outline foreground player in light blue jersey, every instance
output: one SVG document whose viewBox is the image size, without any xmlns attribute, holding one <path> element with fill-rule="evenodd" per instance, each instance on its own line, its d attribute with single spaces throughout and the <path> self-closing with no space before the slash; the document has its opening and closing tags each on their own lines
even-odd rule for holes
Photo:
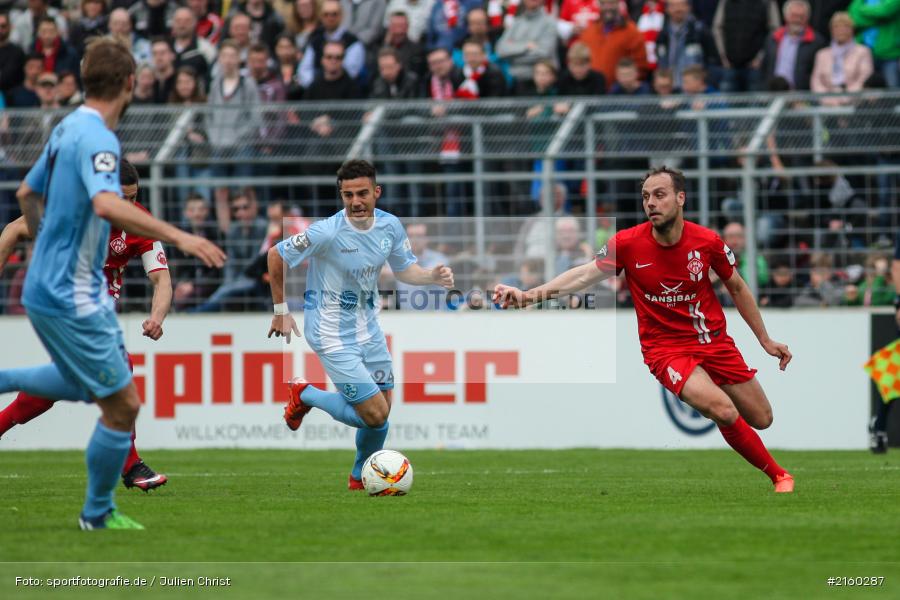
<svg viewBox="0 0 900 600">
<path fill-rule="evenodd" d="M 86 102 L 55 127 L 39 159 L 16 192 L 31 238 L 37 232 L 34 251 L 24 284 L 22 300 L 30 320 L 53 362 L 41 367 L 0 370 L 0 393 L 19 390 L 44 398 L 95 401 L 102 413 L 85 452 L 88 474 L 86 500 L 79 519 L 81 529 L 144 529 L 141 525 L 117 512 L 112 495 L 131 444 L 131 435 L 140 404 L 132 378 L 103 270 L 106 259 L 111 224 L 128 233 L 168 242 L 211 265 L 222 266 L 226 255 L 208 240 L 190 235 L 157 219 L 121 198 L 119 141 L 112 131 L 131 99 L 135 78 L 135 65 L 129 50 L 107 37 L 89 43 L 80 67 Z"/>
<path fill-rule="evenodd" d="M 337 174 L 338 189 L 345 208 L 329 218 L 315 223 L 306 231 L 281 242 L 268 251 L 268 264 L 275 313 L 268 336 L 285 336 L 289 344 L 292 333 L 299 335 L 299 330 L 286 304 L 284 290 L 284 263 L 294 268 L 309 259 L 304 311 L 304 334 L 310 347 L 317 353 L 328 375 L 339 391 L 327 393 L 298 378 L 290 384 L 290 399 L 283 415 L 289 428 L 298 429 L 305 415 L 314 407 L 324 410 L 336 420 L 359 429 L 356 436 L 357 454 L 349 480 L 349 489 L 362 489 L 360 478 L 363 463 L 373 453 L 382 448 L 386 437 L 394 380 L 391 357 L 377 319 L 381 303 L 376 281 L 386 261 L 399 281 L 418 286 L 437 284 L 449 289 L 454 285 L 452 269 L 441 264 L 428 271 L 417 264 L 404 229 L 397 217 L 374 207 L 382 191 L 376 183 L 376 169 L 364 160 L 352 160 L 343 164 Z"/>
</svg>

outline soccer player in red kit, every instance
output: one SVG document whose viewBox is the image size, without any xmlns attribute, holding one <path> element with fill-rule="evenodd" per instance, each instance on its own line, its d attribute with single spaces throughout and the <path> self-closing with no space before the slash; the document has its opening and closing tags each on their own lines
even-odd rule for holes
<svg viewBox="0 0 900 600">
<path fill-rule="evenodd" d="M 793 357 L 786 346 L 769 338 L 754 298 L 736 268 L 734 255 L 714 231 L 684 220 L 685 178 L 679 171 L 662 166 L 649 172 L 642 184 L 643 209 L 649 221 L 618 233 L 598 253 L 595 261 L 571 269 L 547 283 L 527 291 L 500 284 L 495 290 L 494 301 L 504 306 L 522 307 L 557 296 L 576 292 L 624 271 L 637 314 L 639 335 L 644 360 L 653 374 L 665 387 L 715 423 L 730 446 L 772 480 L 776 492 L 793 492 L 793 477 L 776 463 L 753 428 L 764 429 L 772 424 L 772 407 L 755 376 L 756 370 L 748 367 L 727 331 L 725 317 L 710 280 L 710 268 L 722 279 L 738 310 L 767 353 L 777 358 L 783 371 Z"/>
<path fill-rule="evenodd" d="M 154 288 L 150 317 L 143 324 L 143 335 L 157 341 L 163 335 L 162 324 L 171 306 L 172 290 L 166 255 L 160 242 L 126 234 L 112 227 L 110 234 L 108 253 L 104 269 L 110 295 L 118 300 L 123 281 L 123 274 L 129 260 L 140 255 L 146 273 Z M 50 409 L 56 402 L 20 392 L 14 401 L 0 412 L 0 437 L 15 425 L 24 424 Z M 132 431 L 132 444 L 122 472 L 123 481 L 126 487 L 137 487 L 145 492 L 163 485 L 168 481 L 166 475 L 156 472 L 143 462 L 136 450 L 134 442 L 135 436 Z M 0 270 L 5 266 L 16 244 L 30 238 L 24 216 L 6 225 L 0 237 Z M 138 173 L 134 166 L 126 160 L 121 160 L 120 179 L 124 199 L 147 211 L 144 207 L 137 203 L 138 191 Z"/>
</svg>

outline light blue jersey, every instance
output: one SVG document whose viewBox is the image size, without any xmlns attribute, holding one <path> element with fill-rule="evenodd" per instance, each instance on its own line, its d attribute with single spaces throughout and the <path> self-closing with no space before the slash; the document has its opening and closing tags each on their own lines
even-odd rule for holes
<svg viewBox="0 0 900 600">
<path fill-rule="evenodd" d="M 305 296 L 304 335 L 310 347 L 319 354 L 334 353 L 346 348 L 359 348 L 382 335 L 377 319 L 380 303 L 377 281 L 383 265 L 387 262 L 395 273 L 404 271 L 416 261 L 404 228 L 396 217 L 376 208 L 373 223 L 368 230 L 360 230 L 351 225 L 344 209 L 329 218 L 314 223 L 307 231 L 280 242 L 277 247 L 281 257 L 293 269 L 309 258 L 309 266 Z"/>
<path fill-rule="evenodd" d="M 103 271 L 107 253 L 110 224 L 95 214 L 91 198 L 103 191 L 121 194 L 119 171 L 120 144 L 114 133 L 107 128 L 100 114 L 94 109 L 82 106 L 68 116 L 55 127 L 38 161 L 26 177 L 27 184 L 45 198 L 44 214 L 23 288 L 22 301 L 28 311 L 56 317 L 70 316 L 85 317 L 112 305 Z"/>
</svg>

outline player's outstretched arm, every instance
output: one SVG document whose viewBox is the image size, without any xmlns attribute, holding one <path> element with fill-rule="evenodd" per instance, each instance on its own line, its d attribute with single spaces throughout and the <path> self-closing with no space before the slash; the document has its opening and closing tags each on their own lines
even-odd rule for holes
<svg viewBox="0 0 900 600">
<path fill-rule="evenodd" d="M 166 269 L 161 269 L 148 274 L 154 289 L 151 305 L 151 312 L 149 318 L 142 323 L 143 335 L 149 337 L 155 341 L 161 338 L 163 334 L 162 324 L 170 310 L 173 294 L 170 272 Z"/>
<path fill-rule="evenodd" d="M 424 269 L 418 263 L 413 263 L 407 269 L 394 274 L 397 279 L 405 284 L 420 286 L 436 284 L 448 289 L 452 289 L 454 285 L 454 276 L 451 268 L 443 265 L 438 265 L 432 269 Z"/>
<path fill-rule="evenodd" d="M 33 237 L 38 230 L 43 214 L 44 202 L 42 195 L 33 190 L 27 183 L 23 181 L 18 189 L 16 194 L 20 209 L 27 225 L 27 230 Z"/>
<path fill-rule="evenodd" d="M 779 368 L 784 370 L 793 357 L 787 345 L 772 340 L 768 335 L 755 299 L 737 269 L 735 269 L 731 277 L 724 282 L 741 316 L 751 329 L 766 352 L 772 356 L 779 358 Z"/>
<path fill-rule="evenodd" d="M 123 201 L 117 194 L 110 192 L 101 192 L 94 196 L 92 201 L 95 213 L 125 232 L 173 244 L 185 253 L 197 257 L 207 266 L 223 267 L 226 258 L 225 253 L 213 243 L 204 238 L 187 233 L 163 221 L 157 219 L 128 202 Z"/>
<path fill-rule="evenodd" d="M 14 250 L 17 243 L 31 238 L 24 215 L 20 217 L 6 225 L 0 234 L 0 272 L 4 268 Z"/>
<path fill-rule="evenodd" d="M 583 290 L 608 278 L 612 274 L 599 269 L 595 261 L 591 261 L 573 268 L 561 274 L 547 283 L 527 291 L 523 291 L 511 286 L 500 285 L 494 290 L 493 301 L 505 308 L 512 307 L 523 308 L 531 304 L 539 303 Z"/>
<path fill-rule="evenodd" d="M 277 246 L 273 246 L 269 249 L 267 258 L 270 286 L 275 312 L 268 335 L 270 339 L 273 334 L 277 337 L 286 337 L 286 343 L 290 343 L 292 333 L 299 336 L 300 331 L 293 317 L 289 312 L 284 293 L 284 260 L 278 251 Z"/>
</svg>

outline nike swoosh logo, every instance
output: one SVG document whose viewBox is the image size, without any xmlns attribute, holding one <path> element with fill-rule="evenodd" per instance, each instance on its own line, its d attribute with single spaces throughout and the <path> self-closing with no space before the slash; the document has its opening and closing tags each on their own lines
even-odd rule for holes
<svg viewBox="0 0 900 600">
<path fill-rule="evenodd" d="M 641 265 L 642 264 L 636 263 L 635 266 L 636 269 L 640 269 L 651 266 L 654 263 L 649 263 Z"/>
</svg>

